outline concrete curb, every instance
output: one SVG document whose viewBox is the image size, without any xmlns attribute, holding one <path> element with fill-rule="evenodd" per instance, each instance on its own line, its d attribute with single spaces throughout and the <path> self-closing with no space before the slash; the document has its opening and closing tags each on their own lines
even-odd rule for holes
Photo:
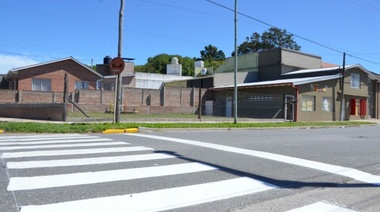
<svg viewBox="0 0 380 212">
<path fill-rule="evenodd" d="M 124 133 L 137 133 L 139 131 L 138 128 L 129 128 L 125 129 L 107 129 L 101 133 L 105 134 L 109 134 Z"/>
</svg>

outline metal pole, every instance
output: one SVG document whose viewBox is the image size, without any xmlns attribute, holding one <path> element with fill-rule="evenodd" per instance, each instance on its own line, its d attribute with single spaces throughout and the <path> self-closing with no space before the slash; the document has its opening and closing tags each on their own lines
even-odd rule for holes
<svg viewBox="0 0 380 212">
<path fill-rule="evenodd" d="M 234 123 L 237 123 L 237 75 L 238 63 L 237 59 L 238 55 L 237 48 L 237 4 L 238 4 L 237 0 L 235 0 L 234 19 L 234 47 L 235 51 L 234 58 Z"/>
<path fill-rule="evenodd" d="M 121 73 L 117 74 L 117 78 L 116 97 L 116 104 L 114 114 L 114 121 L 115 123 L 119 123 L 120 121 L 120 113 L 121 93 L 121 83 L 122 85 L 121 77 Z M 124 0 L 121 0 L 121 2 L 119 14 L 119 23 L 118 49 L 118 57 L 122 58 L 122 37 L 123 25 L 124 5 Z"/>
<path fill-rule="evenodd" d="M 62 120 L 65 121 L 66 121 L 67 117 L 67 109 L 68 93 L 68 75 L 66 72 L 64 75 L 64 86 L 63 103 L 64 104 Z"/>
<path fill-rule="evenodd" d="M 198 118 L 201 122 L 202 121 L 202 117 L 201 119 L 202 113 L 202 90 L 201 92 L 202 88 L 199 88 L 199 94 L 198 98 L 199 96 L 198 111 Z"/>
<path fill-rule="evenodd" d="M 340 119 L 340 121 L 344 121 L 345 117 L 345 112 L 344 107 L 345 103 L 344 92 L 344 87 L 345 81 L 344 83 L 345 75 L 345 60 L 346 54 L 344 51 L 343 56 L 343 66 L 341 76 L 342 76 L 341 79 L 341 99 L 340 116 L 341 114 Z"/>
</svg>

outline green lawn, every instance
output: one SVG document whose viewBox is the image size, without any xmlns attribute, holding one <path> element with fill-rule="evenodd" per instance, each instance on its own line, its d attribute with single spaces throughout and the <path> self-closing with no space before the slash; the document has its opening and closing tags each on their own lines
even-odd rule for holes
<svg viewBox="0 0 380 212">
<path fill-rule="evenodd" d="M 99 133 L 107 129 L 121 129 L 141 127 L 161 129 L 168 128 L 225 128 L 225 129 L 232 128 L 265 128 L 288 127 L 318 127 L 341 126 L 355 126 L 371 124 L 376 124 L 371 122 L 353 121 L 346 121 L 344 122 L 265 122 L 261 123 L 255 122 L 234 123 L 230 122 L 216 122 L 212 123 L 208 122 L 207 123 L 203 122 L 182 122 L 160 123 L 149 123 L 145 122 L 133 123 L 120 123 L 116 124 L 108 123 L 48 123 L 26 122 L 0 122 L 0 129 L 5 131 L 5 133 Z"/>
</svg>

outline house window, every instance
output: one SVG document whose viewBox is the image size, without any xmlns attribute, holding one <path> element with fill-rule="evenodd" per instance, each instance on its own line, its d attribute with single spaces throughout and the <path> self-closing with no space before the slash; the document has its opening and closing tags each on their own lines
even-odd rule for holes
<svg viewBox="0 0 380 212">
<path fill-rule="evenodd" d="M 87 81 L 76 81 L 75 84 L 75 89 L 78 90 L 87 90 L 89 87 L 89 82 Z"/>
<path fill-rule="evenodd" d="M 331 112 L 332 110 L 332 98 L 330 97 L 323 97 L 322 104 L 322 111 L 324 111 Z"/>
<path fill-rule="evenodd" d="M 33 78 L 32 81 L 32 90 L 35 91 L 51 91 L 51 80 L 49 79 L 43 79 Z"/>
<path fill-rule="evenodd" d="M 315 111 L 315 96 L 302 96 L 302 111 Z"/>
<path fill-rule="evenodd" d="M 351 88 L 355 88 L 360 89 L 360 75 L 355 73 L 351 73 L 350 84 L 351 82 Z"/>
<path fill-rule="evenodd" d="M 273 101 L 273 96 L 249 96 L 248 99 L 248 101 Z"/>
</svg>

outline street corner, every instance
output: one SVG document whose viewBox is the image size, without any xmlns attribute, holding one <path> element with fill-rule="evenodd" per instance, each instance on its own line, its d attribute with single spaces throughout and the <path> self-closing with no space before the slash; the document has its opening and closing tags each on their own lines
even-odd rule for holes
<svg viewBox="0 0 380 212">
<path fill-rule="evenodd" d="M 107 129 L 102 132 L 104 134 L 110 134 L 125 133 L 137 133 L 139 131 L 138 128 L 127 128 L 125 129 Z"/>
</svg>

